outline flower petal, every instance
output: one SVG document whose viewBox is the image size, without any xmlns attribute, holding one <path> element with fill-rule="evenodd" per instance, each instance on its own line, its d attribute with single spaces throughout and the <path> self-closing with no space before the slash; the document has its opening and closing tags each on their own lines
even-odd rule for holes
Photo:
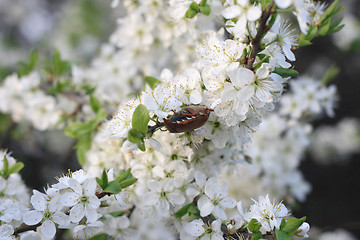
<svg viewBox="0 0 360 240">
<path fill-rule="evenodd" d="M 71 192 L 67 192 L 63 194 L 61 198 L 61 203 L 65 206 L 71 207 L 72 206 L 76 205 L 78 203 L 79 195 L 75 193 Z"/>
<path fill-rule="evenodd" d="M 31 203 L 36 210 L 43 211 L 46 209 L 47 201 L 45 198 L 46 196 L 45 194 L 41 193 L 36 190 L 34 190 L 34 195 L 31 196 Z"/>
<path fill-rule="evenodd" d="M 261 7 L 259 6 L 253 6 L 249 8 L 247 12 L 247 19 L 250 21 L 254 21 L 260 18 L 261 14 L 262 14 Z"/>
<path fill-rule="evenodd" d="M 71 207 L 70 214 L 70 220 L 75 223 L 77 223 L 83 218 L 85 214 L 85 210 L 84 206 L 77 204 L 79 205 L 75 205 L 72 209 Z"/>
<path fill-rule="evenodd" d="M 208 197 L 204 196 L 200 197 L 197 204 L 200 211 L 200 215 L 203 217 L 210 215 L 214 208 L 214 206 L 211 202 Z"/>
<path fill-rule="evenodd" d="M 53 238 L 55 236 L 56 230 L 55 224 L 51 221 L 49 220 L 45 220 L 41 226 L 40 225 L 40 230 L 41 232 L 44 236 L 45 237 L 49 239 Z"/>
<path fill-rule="evenodd" d="M 185 197 L 179 192 L 181 191 L 175 191 L 175 192 L 167 194 L 168 198 L 168 199 L 172 204 L 179 205 L 184 203 L 185 201 Z"/>
<path fill-rule="evenodd" d="M 69 224 L 70 222 L 69 216 L 62 212 L 57 212 L 53 214 L 52 219 L 58 224 L 62 226 L 65 226 Z"/>
<path fill-rule="evenodd" d="M 23 220 L 25 224 L 30 225 L 34 225 L 38 223 L 43 219 L 43 215 L 42 212 L 35 210 L 31 210 L 33 211 L 26 212 L 23 217 Z"/>
<path fill-rule="evenodd" d="M 193 236 L 197 236 L 196 237 L 200 236 L 205 232 L 205 228 L 203 228 L 204 222 L 202 220 L 198 219 L 191 222 L 186 225 L 185 226 L 184 228 L 186 232 Z"/>
<path fill-rule="evenodd" d="M 195 90 L 191 92 L 190 97 L 190 102 L 193 104 L 200 104 L 202 100 L 202 97 L 200 92 L 196 90 Z"/>
</svg>

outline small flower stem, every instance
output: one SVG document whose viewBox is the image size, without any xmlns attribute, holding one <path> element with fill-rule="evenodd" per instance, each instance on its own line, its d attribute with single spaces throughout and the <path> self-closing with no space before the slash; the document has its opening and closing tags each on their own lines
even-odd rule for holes
<svg viewBox="0 0 360 240">
<path fill-rule="evenodd" d="M 23 227 L 16 230 L 13 235 L 16 236 L 21 233 L 33 230 L 34 232 L 37 228 L 37 227 L 41 226 L 41 222 L 38 223 L 38 224 L 30 226 Z"/>
<path fill-rule="evenodd" d="M 256 56 L 260 50 L 261 46 L 261 40 L 264 35 L 269 29 L 269 28 L 266 23 L 269 18 L 273 12 L 273 8 L 274 2 L 272 2 L 269 7 L 269 8 L 264 10 L 262 13 L 259 28 L 255 37 L 251 39 L 252 46 L 252 50 L 248 59 L 247 63 L 245 67 L 251 70 L 253 70 L 253 66 Z"/>
</svg>

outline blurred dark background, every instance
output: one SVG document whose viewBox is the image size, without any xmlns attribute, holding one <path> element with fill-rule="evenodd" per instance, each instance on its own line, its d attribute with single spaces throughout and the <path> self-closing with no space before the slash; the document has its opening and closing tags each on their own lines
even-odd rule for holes
<svg viewBox="0 0 360 240">
<path fill-rule="evenodd" d="M 338 228 L 345 229 L 352 233 L 358 238 L 360 238 L 360 206 L 359 202 L 360 192 L 360 154 L 354 154 L 344 161 L 328 165 L 318 164 L 308 153 L 303 161 L 300 169 L 303 173 L 306 180 L 312 184 L 312 191 L 308 196 L 306 202 L 301 204 L 295 212 L 296 216 L 307 216 L 307 220 L 313 226 L 317 226 L 323 231 L 332 231 Z M 319 62 L 323 62 L 328 66 L 335 65 L 339 67 L 341 71 L 334 81 L 337 87 L 339 96 L 339 100 L 334 118 L 323 118 L 314 122 L 315 127 L 322 125 L 334 125 L 346 117 L 360 119 L 360 51 L 357 41 L 348 50 L 344 51 L 335 46 L 332 36 L 327 37 L 315 39 L 314 44 L 310 46 L 302 48 L 297 54 L 297 61 L 295 67 L 301 73 L 306 72 L 314 67 L 311 66 Z M 356 1 L 356 16 L 360 16 L 359 11 L 360 10 L 359 1 Z M 321 66 L 319 70 L 322 71 Z"/>
</svg>

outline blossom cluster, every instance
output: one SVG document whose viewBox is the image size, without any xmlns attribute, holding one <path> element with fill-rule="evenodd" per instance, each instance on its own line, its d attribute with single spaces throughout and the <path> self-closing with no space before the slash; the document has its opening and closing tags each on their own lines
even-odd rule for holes
<svg viewBox="0 0 360 240">
<path fill-rule="evenodd" d="M 21 178 L 19 174 L 15 172 L 10 175 L 6 173 L 5 169 L 10 169 L 16 164 L 16 160 L 11 156 L 11 154 L 4 150 L 0 150 L 0 197 L 0 235 L 1 239 L 14 239 L 10 237 L 14 232 L 14 229 L 20 226 L 22 222 L 22 217 L 29 209 L 29 199 L 30 197 L 27 191 L 27 189 Z"/>
<path fill-rule="evenodd" d="M 111 213 L 111 209 L 123 210 L 129 208 L 128 201 L 128 195 L 125 190 L 121 191 L 117 194 L 107 196 L 101 195 L 102 189 L 99 187 L 95 177 L 88 174 L 82 170 L 80 170 L 58 178 L 58 183 L 53 184 L 45 189 L 45 194 L 34 189 L 30 201 L 25 187 L 18 173 L 11 174 L 6 178 L 0 176 L 1 184 L 1 190 L 0 233 L 1 239 L 15 239 L 14 235 L 14 229 L 18 230 L 23 227 L 22 223 L 37 228 L 37 232 L 20 234 L 22 240 L 31 239 L 43 239 L 52 239 L 56 233 L 56 228 L 72 229 L 74 233 L 74 238 L 83 239 L 91 236 L 100 232 L 104 224 L 99 218 L 103 216 L 103 213 Z M 5 169 L 5 163 L 9 168 L 17 162 L 10 154 L 5 151 L 1 151 L 0 169 Z M 110 181 L 114 179 L 114 175 L 111 169 L 107 174 Z M 102 204 L 104 209 L 100 209 Z"/>
<path fill-rule="evenodd" d="M 141 234 L 149 234 L 150 230 L 155 231 L 153 240 L 162 235 L 167 239 L 175 239 L 170 230 L 166 230 L 158 221 L 164 221 L 167 216 L 166 222 L 174 224 L 172 228 L 177 230 L 184 239 L 194 239 L 200 236 L 205 238 L 208 234 L 216 236 L 221 240 L 223 234 L 220 230 L 221 220 L 225 222 L 230 233 L 234 233 L 253 219 L 257 220 L 262 226 L 259 231 L 264 234 L 275 229 L 279 229 L 282 219 L 289 216 L 289 212 L 283 203 L 270 202 L 269 196 L 261 197 L 251 205 L 248 211 L 244 211 L 241 203 L 227 196 L 227 185 L 212 178 L 208 178 L 199 171 L 195 172 L 193 181 L 184 183 L 177 178 L 167 178 L 160 180 L 149 180 L 147 184 L 148 189 L 147 193 L 140 195 L 140 191 L 145 187 L 141 184 L 130 192 L 126 188 L 117 194 L 103 194 L 95 178 L 84 171 L 80 170 L 58 178 L 56 183 L 45 189 L 45 193 L 34 190 L 30 200 L 31 206 L 27 203 L 29 196 L 25 194 L 24 187 L 18 174 L 12 174 L 6 179 L 1 177 L 3 184 L 1 203 L 1 216 L 0 234 L 3 239 L 14 239 L 14 228 L 22 240 L 43 238 L 50 239 L 54 237 L 56 232 L 56 227 L 73 230 L 74 238 L 79 239 L 87 238 L 99 233 L 103 232 L 115 238 L 124 239 L 143 239 Z M 197 196 L 199 199 L 197 205 L 200 212 L 200 216 L 205 217 L 212 213 L 219 219 L 208 225 L 198 218 L 190 222 L 180 221 L 173 210 Z M 20 232 L 22 222 L 26 224 L 37 228 L 37 232 L 24 233 Z M 305 236 L 310 227 L 306 222 L 301 224 L 297 236 Z M 15 164 L 15 159 L 3 150 L 2 155 L 7 157 L 0 163 L 4 164 L 7 160 L 10 167 Z M 114 179 L 113 169 L 104 174 L 109 181 Z M 141 201 L 136 210 L 132 209 L 131 199 L 135 202 Z M 180 190 L 179 183 L 188 189 L 184 192 Z M 155 218 L 155 223 L 150 217 L 159 214 L 161 218 Z M 232 210 L 231 216 L 225 213 L 224 209 Z M 213 228 L 213 232 L 205 231 L 206 228 Z M 11 188 L 11 184 L 17 184 L 17 188 Z M 148 211 L 144 219 L 143 210 Z"/>
<path fill-rule="evenodd" d="M 355 119 L 349 118 L 345 118 L 334 126 L 322 126 L 316 129 L 312 137 L 311 142 L 311 146 L 310 151 L 313 156 L 315 161 L 326 164 L 334 162 L 341 161 L 345 160 L 349 155 L 359 152 L 360 140 L 359 136 L 360 128 L 359 122 Z"/>
<path fill-rule="evenodd" d="M 0 94 L 2 97 L 0 104 L 0 112 L 11 114 L 12 119 L 16 122 L 27 121 L 31 123 L 37 130 L 44 130 L 54 128 L 60 119 L 61 113 L 61 104 L 58 104 L 55 98 L 45 93 L 41 89 L 41 79 L 38 72 L 33 72 L 28 75 L 22 77 L 18 77 L 17 74 L 10 75 L 5 79 L 3 84 L 0 88 Z M 64 101 L 63 110 L 66 104 Z"/>
</svg>

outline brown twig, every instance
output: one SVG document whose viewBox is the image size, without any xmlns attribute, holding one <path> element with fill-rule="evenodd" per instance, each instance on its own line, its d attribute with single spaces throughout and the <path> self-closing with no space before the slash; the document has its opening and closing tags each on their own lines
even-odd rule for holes
<svg viewBox="0 0 360 240">
<path fill-rule="evenodd" d="M 41 226 L 42 223 L 40 221 L 38 224 L 30 226 L 23 227 L 16 230 L 13 235 L 16 236 L 21 233 L 33 230 L 34 232 L 37 228 L 37 227 Z"/>
<path fill-rule="evenodd" d="M 255 37 L 256 38 L 254 38 L 250 40 L 252 44 L 252 50 L 248 59 L 245 67 L 251 70 L 253 70 L 253 65 L 255 61 L 255 59 L 261 47 L 261 41 L 264 35 L 269 29 L 269 27 L 266 23 L 269 18 L 273 12 L 272 7 L 273 9 L 274 2 L 272 2 L 269 7 L 269 8 L 264 10 L 262 13 L 259 28 Z"/>
</svg>

